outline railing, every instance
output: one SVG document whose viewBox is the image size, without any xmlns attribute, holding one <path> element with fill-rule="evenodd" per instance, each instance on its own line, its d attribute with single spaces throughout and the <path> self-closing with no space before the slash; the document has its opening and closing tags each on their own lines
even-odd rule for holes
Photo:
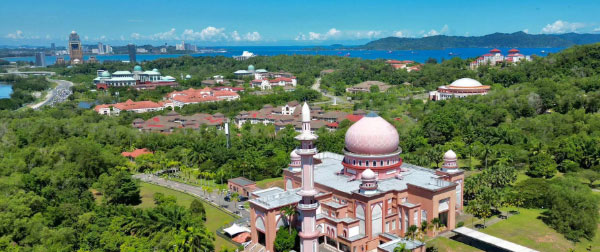
<svg viewBox="0 0 600 252">
<path fill-rule="evenodd" d="M 298 204 L 298 208 L 302 210 L 308 210 L 317 208 L 319 203 L 317 202 L 310 204 L 304 204 L 300 203 Z"/>
</svg>

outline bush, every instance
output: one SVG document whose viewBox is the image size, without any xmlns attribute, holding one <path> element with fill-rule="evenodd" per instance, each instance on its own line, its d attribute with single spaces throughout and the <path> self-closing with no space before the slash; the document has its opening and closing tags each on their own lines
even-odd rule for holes
<svg viewBox="0 0 600 252">
<path fill-rule="evenodd" d="M 464 226 L 464 222 L 463 221 L 459 221 L 461 222 L 458 222 L 456 226 L 459 227 L 460 227 Z"/>
<path fill-rule="evenodd" d="M 300 251 L 299 250 L 299 240 L 298 231 L 292 228 L 290 233 L 290 229 L 286 228 L 281 228 L 276 232 L 276 237 L 274 243 L 274 247 L 277 252 L 286 252 L 292 250 Z"/>
</svg>

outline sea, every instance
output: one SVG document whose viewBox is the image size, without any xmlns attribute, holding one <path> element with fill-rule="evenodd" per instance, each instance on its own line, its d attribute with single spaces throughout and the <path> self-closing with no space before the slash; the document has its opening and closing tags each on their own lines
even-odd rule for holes
<svg viewBox="0 0 600 252">
<path fill-rule="evenodd" d="M 423 63 L 430 58 L 434 58 L 439 62 L 445 59 L 450 59 L 455 57 L 459 57 L 464 59 L 477 57 L 489 52 L 493 48 L 453 48 L 441 50 L 395 50 L 391 51 L 383 50 L 348 50 L 338 49 L 331 47 L 322 47 L 322 50 L 311 50 L 312 46 L 255 46 L 237 47 L 221 47 L 201 48 L 205 52 L 188 54 L 195 57 L 204 56 L 221 56 L 230 57 L 242 54 L 243 51 L 249 51 L 260 56 L 291 55 L 326 55 L 333 56 L 352 57 L 366 59 L 384 59 L 407 60 Z M 544 56 L 550 53 L 555 53 L 560 51 L 565 48 L 518 48 L 522 54 Z M 136 54 L 137 60 L 141 62 L 164 58 L 174 58 L 182 56 L 182 54 Z M 98 55 L 96 56 L 99 61 L 111 60 L 114 61 L 128 61 L 130 57 L 126 54 L 119 54 L 117 55 Z M 30 62 L 35 61 L 35 57 L 11 57 L 2 59 L 13 62 L 20 61 L 26 61 Z M 46 56 L 46 64 L 54 64 L 56 61 L 56 56 Z M 499 48 L 505 55 L 512 48 Z M 86 55 L 83 60 L 87 60 L 90 57 Z M 68 61 L 70 57 L 66 56 L 64 60 Z"/>
<path fill-rule="evenodd" d="M 11 93 L 12 95 L 13 90 L 11 85 L 7 83 L 0 82 L 0 99 L 6 98 L 10 98 Z"/>
</svg>

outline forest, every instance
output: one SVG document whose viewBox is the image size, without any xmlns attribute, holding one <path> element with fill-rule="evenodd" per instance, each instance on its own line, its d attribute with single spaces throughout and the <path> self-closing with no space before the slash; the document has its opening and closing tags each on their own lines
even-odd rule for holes
<svg viewBox="0 0 600 252">
<path fill-rule="evenodd" d="M 253 64 L 258 68 L 289 71 L 303 77 L 302 86 L 310 86 L 322 69 L 337 69 L 334 73 L 323 76 L 323 87 L 334 92 L 363 80 L 382 80 L 395 86 L 386 93 L 371 93 L 353 97 L 353 109 L 374 110 L 397 127 L 404 161 L 432 168 L 440 166 L 443 152 L 451 148 L 459 155 L 461 167 L 471 174 L 465 182 L 467 211 L 484 219 L 498 212 L 506 205 L 545 209 L 544 222 L 574 242 L 596 236 L 598 220 L 598 196 L 592 193 L 600 180 L 600 44 L 570 47 L 562 52 L 513 66 L 483 67 L 473 71 L 468 69 L 468 61 L 456 58 L 438 63 L 431 61 L 418 72 L 395 71 L 382 61 L 319 56 L 291 56 L 257 57 L 244 62 L 218 57 L 163 59 L 143 64 L 144 68 L 160 68 L 162 73 L 177 75 L 181 72 L 189 72 L 199 79 L 219 73 L 226 74 Z M 186 208 L 173 204 L 174 199 L 156 198 L 157 208 L 143 209 L 135 207 L 139 202 L 139 184 L 129 175 L 139 172 L 150 172 L 175 167 L 192 175 L 209 177 L 219 184 L 232 177 L 245 176 L 253 180 L 278 177 L 289 162 L 289 154 L 297 145 L 292 127 L 275 133 L 273 125 L 245 125 L 239 129 L 232 129 L 231 148 L 227 148 L 225 134 L 212 128 L 179 131 L 172 134 L 142 133 L 130 126 L 134 118 L 152 116 L 125 113 L 115 117 L 100 116 L 92 110 L 79 109 L 75 100 L 41 110 L 0 111 L 0 194 L 0 251 L 132 251 L 213 249 L 213 235 L 206 230 L 198 205 Z M 222 112 L 231 117 L 241 110 L 258 109 L 264 104 L 280 105 L 291 100 L 317 100 L 320 94 L 300 87 L 296 92 L 244 97 L 238 102 L 223 102 L 184 107 L 185 113 Z M 493 87 L 487 96 L 433 102 L 407 97 L 407 90 L 429 90 L 462 77 L 471 77 Z M 343 121 L 337 131 L 318 130 L 318 151 L 342 152 L 344 135 L 351 122 Z M 93 65 L 85 65 L 59 71 L 74 78 L 88 79 L 96 73 Z M 133 164 L 119 154 L 136 148 L 147 148 L 155 153 L 141 156 Z M 112 63 L 95 67 L 120 69 L 132 66 Z M 75 96 L 88 92 L 85 88 L 74 86 Z M 132 93 L 133 98 L 148 96 L 146 92 Z M 98 201 L 93 191 L 99 191 L 103 197 Z M 196 85 L 193 78 L 187 85 Z"/>
</svg>

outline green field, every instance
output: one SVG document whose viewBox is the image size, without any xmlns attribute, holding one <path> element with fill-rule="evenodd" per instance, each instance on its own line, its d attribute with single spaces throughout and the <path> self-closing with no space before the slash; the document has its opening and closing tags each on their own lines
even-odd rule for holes
<svg viewBox="0 0 600 252">
<path fill-rule="evenodd" d="M 283 179 L 282 177 L 278 177 L 276 178 L 272 178 L 259 181 L 256 182 L 257 187 L 264 189 L 275 186 L 282 188 L 284 188 L 284 184 Z"/>
<path fill-rule="evenodd" d="M 155 193 L 160 192 L 167 196 L 175 196 L 179 205 L 186 207 L 188 207 L 195 197 L 184 193 L 163 187 L 157 185 L 141 182 L 140 185 L 142 203 L 136 207 L 147 208 L 154 207 L 153 197 Z M 206 227 L 214 233 L 217 229 L 224 225 L 229 223 L 235 219 L 233 216 L 203 201 L 207 216 Z M 220 237 L 215 234 L 215 248 L 217 252 L 223 247 L 227 247 L 232 249 L 236 249 L 236 245 Z"/>
<path fill-rule="evenodd" d="M 478 249 L 448 238 L 440 236 L 439 236 L 434 239 L 428 242 L 427 243 L 427 247 L 435 246 L 440 252 L 442 251 L 449 252 L 475 252 L 482 251 Z"/>
<path fill-rule="evenodd" d="M 543 210 L 531 209 L 519 209 L 520 214 L 512 216 L 507 219 L 494 224 L 480 231 L 536 250 L 552 252 L 554 251 L 558 252 L 569 251 L 572 247 L 576 251 L 587 251 L 586 248 L 590 245 L 594 246 L 591 251 L 600 251 L 600 229 L 592 241 L 584 240 L 574 245 L 573 243 L 565 239 L 563 235 L 557 232 L 537 218 Z"/>
</svg>

